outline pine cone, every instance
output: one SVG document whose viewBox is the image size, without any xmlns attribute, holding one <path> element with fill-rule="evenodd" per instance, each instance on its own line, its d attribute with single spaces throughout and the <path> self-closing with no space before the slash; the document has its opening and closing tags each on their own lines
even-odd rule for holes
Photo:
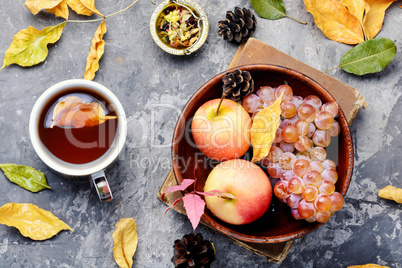
<svg viewBox="0 0 402 268">
<path fill-rule="evenodd" d="M 215 261 L 215 250 L 213 246 L 212 242 L 203 240 L 203 238 L 201 234 L 194 235 L 194 233 L 190 233 L 183 236 L 183 238 L 175 241 L 173 246 L 174 250 L 174 255 L 171 260 L 175 266 L 175 267 L 182 268 L 192 267 L 197 268 L 206 268 L 210 267 L 211 262 Z"/>
<path fill-rule="evenodd" d="M 237 101 L 241 100 L 249 94 L 253 93 L 254 89 L 254 82 L 249 72 L 247 71 L 242 71 L 237 69 L 232 72 L 226 73 L 222 79 L 223 85 L 223 94 L 227 97 L 231 98 L 232 100 Z"/>
<path fill-rule="evenodd" d="M 249 9 L 236 7 L 235 8 L 234 12 L 230 11 L 227 11 L 226 20 L 222 20 L 218 22 L 219 29 L 218 32 L 219 35 L 222 36 L 229 41 L 235 41 L 239 43 L 244 39 L 250 37 L 255 31 L 257 24 L 256 18 Z"/>
</svg>

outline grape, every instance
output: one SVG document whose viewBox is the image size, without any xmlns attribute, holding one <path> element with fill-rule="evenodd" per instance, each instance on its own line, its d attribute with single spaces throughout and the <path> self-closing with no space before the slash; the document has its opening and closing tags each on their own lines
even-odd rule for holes
<svg viewBox="0 0 402 268">
<path fill-rule="evenodd" d="M 263 106 L 263 108 L 269 107 L 270 106 L 274 103 L 276 99 L 274 98 L 270 98 L 266 100 L 265 99 Z"/>
<path fill-rule="evenodd" d="M 309 130 L 309 123 L 305 122 L 307 121 L 301 120 L 300 119 L 298 120 L 294 123 L 294 126 L 297 128 L 298 134 L 299 135 L 303 136 L 308 134 Z"/>
<path fill-rule="evenodd" d="M 339 135 L 341 129 L 339 123 L 335 120 L 333 124 L 328 130 L 328 132 L 331 137 L 335 137 L 335 136 Z"/>
<path fill-rule="evenodd" d="M 300 120 L 297 114 L 296 113 L 293 117 L 289 118 L 289 123 L 290 121 L 291 125 L 294 125 L 295 122 L 299 120 Z"/>
<path fill-rule="evenodd" d="M 280 148 L 276 146 L 272 146 L 269 153 L 267 157 L 269 161 L 273 162 L 274 163 L 278 163 L 279 161 L 280 156 L 284 153 L 283 152 Z"/>
<path fill-rule="evenodd" d="M 291 208 L 298 208 L 299 203 L 302 199 L 302 196 L 301 195 L 292 193 L 286 200 L 287 205 Z"/>
<path fill-rule="evenodd" d="M 281 180 L 288 181 L 293 177 L 295 177 L 294 172 L 293 174 L 292 170 L 281 170 L 280 177 Z"/>
<path fill-rule="evenodd" d="M 281 167 L 282 168 L 286 170 L 292 170 L 293 163 L 295 162 L 296 158 L 294 154 L 289 152 L 284 152 L 280 157 L 279 163 Z"/>
<path fill-rule="evenodd" d="M 300 152 L 296 154 L 296 159 L 306 159 L 307 161 L 312 162 L 314 160 L 311 155 L 307 152 Z"/>
<path fill-rule="evenodd" d="M 312 223 L 316 221 L 315 216 L 312 217 L 307 219 L 305 219 L 305 220 L 310 223 Z"/>
<path fill-rule="evenodd" d="M 328 195 L 329 196 L 335 192 L 335 185 L 331 182 L 327 180 L 323 180 L 321 184 L 318 189 L 319 191 L 319 193 Z"/>
<path fill-rule="evenodd" d="M 297 159 L 294 163 L 292 169 L 293 173 L 297 176 L 299 177 L 303 177 L 307 172 L 311 170 L 310 164 L 308 160 L 304 159 Z"/>
<path fill-rule="evenodd" d="M 294 194 L 301 194 L 305 186 L 304 182 L 300 177 L 294 176 L 288 181 L 288 190 Z"/>
<path fill-rule="evenodd" d="M 317 146 L 322 147 L 326 147 L 330 144 L 331 138 L 328 132 L 324 130 L 316 130 L 312 138 L 313 143 Z"/>
<path fill-rule="evenodd" d="M 323 212 L 317 211 L 314 217 L 315 218 L 317 222 L 321 223 L 325 223 L 326 222 L 330 219 L 331 215 L 331 214 L 328 210 L 327 212 Z"/>
<path fill-rule="evenodd" d="M 306 136 L 309 138 L 311 138 L 315 132 L 316 131 L 316 127 L 315 127 L 314 123 L 309 123 L 309 128 L 308 132 Z"/>
<path fill-rule="evenodd" d="M 329 169 L 324 169 L 324 170 L 321 174 L 323 180 L 326 180 L 332 182 L 334 184 L 336 183 L 338 179 L 338 175 L 336 171 L 337 170 Z"/>
<path fill-rule="evenodd" d="M 280 143 L 282 140 L 281 134 L 282 130 L 281 128 L 278 128 L 276 131 L 275 137 L 273 141 L 275 143 Z"/>
<path fill-rule="evenodd" d="M 318 113 L 315 118 L 315 124 L 318 129 L 327 130 L 332 126 L 334 122 L 334 118 L 330 112 L 324 111 L 322 111 Z"/>
<path fill-rule="evenodd" d="M 323 179 L 322 180 L 322 176 L 318 171 L 314 170 L 309 170 L 303 177 L 303 179 L 306 185 L 312 185 L 316 187 L 319 187 Z"/>
<path fill-rule="evenodd" d="M 313 203 L 312 202 L 308 202 L 305 200 L 301 200 L 298 206 L 298 212 L 299 214 L 301 219 L 308 219 L 314 216 L 316 212 L 316 210 Z"/>
<path fill-rule="evenodd" d="M 321 162 L 319 161 L 312 161 L 310 164 L 311 169 L 314 170 L 318 171 L 320 174 L 324 169 L 324 168 Z"/>
<path fill-rule="evenodd" d="M 268 99 L 275 99 L 275 92 L 273 88 L 268 86 L 262 86 L 256 93 L 264 102 Z"/>
<path fill-rule="evenodd" d="M 297 208 L 292 208 L 291 211 L 291 213 L 294 219 L 297 220 L 301 220 L 301 217 L 300 216 Z"/>
<path fill-rule="evenodd" d="M 280 145 L 280 147 L 283 151 L 284 152 L 293 152 L 295 148 L 294 145 L 295 144 L 284 142 L 286 141 L 281 141 L 279 147 Z"/>
<path fill-rule="evenodd" d="M 299 107 L 298 111 L 298 115 L 301 120 L 304 120 L 308 122 L 309 123 L 313 121 L 315 117 L 316 110 L 312 105 L 308 104 L 303 104 Z"/>
<path fill-rule="evenodd" d="M 318 189 L 315 187 L 310 185 L 303 188 L 302 193 L 303 198 L 307 201 L 314 201 L 314 200 L 318 195 Z"/>
<path fill-rule="evenodd" d="M 332 202 L 328 195 L 324 194 L 319 194 L 316 199 L 315 198 L 314 204 L 317 210 L 321 212 L 325 212 L 329 211 L 332 205 Z"/>
<path fill-rule="evenodd" d="M 315 148 L 311 149 L 309 153 L 317 160 L 322 162 L 323 161 L 326 159 L 327 154 L 325 149 L 321 147 L 313 147 Z"/>
<path fill-rule="evenodd" d="M 326 169 L 331 169 L 336 170 L 336 165 L 332 160 L 328 159 L 327 159 L 323 161 L 322 164 L 325 170 Z"/>
<path fill-rule="evenodd" d="M 338 114 L 338 106 L 336 102 L 329 102 L 322 105 L 322 111 L 326 111 L 331 113 L 333 117 L 336 117 Z"/>
<path fill-rule="evenodd" d="M 308 137 L 304 136 L 299 136 L 297 140 L 294 144 L 295 148 L 300 152 L 305 152 L 309 150 L 311 146 L 312 142 L 311 141 Z"/>
<path fill-rule="evenodd" d="M 260 163 L 266 167 L 268 166 L 270 162 L 268 158 L 266 157 L 262 159 L 261 158 Z"/>
<path fill-rule="evenodd" d="M 290 101 L 291 100 L 293 95 L 293 91 L 291 87 L 288 85 L 280 85 L 275 91 L 275 98 L 279 98 L 281 96 L 282 92 L 284 93 L 282 98 L 282 102 L 286 101 Z"/>
<path fill-rule="evenodd" d="M 258 113 L 259 112 L 263 109 L 258 109 L 256 110 L 252 113 L 252 115 L 251 119 L 254 120 L 254 119 Z"/>
<path fill-rule="evenodd" d="M 281 111 L 281 115 L 285 118 L 290 118 L 294 116 L 296 114 L 297 110 L 296 105 L 289 101 L 285 101 L 280 105 Z"/>
<path fill-rule="evenodd" d="M 253 113 L 258 109 L 262 109 L 263 107 L 264 102 L 256 95 L 254 94 L 250 94 L 243 99 L 242 104 L 242 105 L 248 113 Z"/>
<path fill-rule="evenodd" d="M 316 110 L 317 111 L 321 108 L 322 104 L 322 101 L 317 96 L 313 95 L 310 95 L 308 96 L 304 99 L 303 104 L 308 104 L 314 107 Z"/>
<path fill-rule="evenodd" d="M 296 108 L 298 109 L 303 102 L 303 98 L 299 96 L 292 96 L 291 102 L 295 104 Z"/>
<path fill-rule="evenodd" d="M 293 124 L 291 120 L 289 119 L 285 119 L 280 123 L 279 128 L 283 129 L 285 126 L 292 125 L 293 127 Z"/>
<path fill-rule="evenodd" d="M 278 178 L 279 180 L 280 176 L 281 170 L 281 165 L 280 167 L 279 163 L 274 163 L 270 162 L 267 167 L 268 174 L 273 178 Z"/>
<path fill-rule="evenodd" d="M 280 181 L 276 183 L 274 187 L 274 193 L 277 198 L 281 199 L 285 199 L 289 197 L 290 193 L 288 191 L 288 186 L 287 188 L 288 182 L 284 181 Z"/>
<path fill-rule="evenodd" d="M 284 141 L 289 143 L 293 143 L 297 140 L 298 136 L 297 132 L 297 128 L 291 125 L 288 125 L 282 128 L 281 136 Z"/>
<path fill-rule="evenodd" d="M 344 203 L 344 199 L 342 195 L 340 193 L 336 192 L 333 193 L 333 194 L 328 197 L 331 199 L 332 203 L 330 210 L 334 212 L 339 210 L 343 207 Z"/>
</svg>

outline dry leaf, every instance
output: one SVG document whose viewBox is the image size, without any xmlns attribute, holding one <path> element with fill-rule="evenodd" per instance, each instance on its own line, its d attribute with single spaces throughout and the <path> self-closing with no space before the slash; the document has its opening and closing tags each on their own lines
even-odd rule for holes
<svg viewBox="0 0 402 268">
<path fill-rule="evenodd" d="M 363 25 L 363 16 L 369 11 L 370 7 L 365 1 L 366 0 L 340 0 L 340 2 L 346 6 L 349 12 L 353 15 L 359 20 L 361 25 Z"/>
<path fill-rule="evenodd" d="M 257 162 L 267 156 L 270 150 L 273 141 L 280 123 L 280 118 L 281 110 L 280 106 L 282 97 L 281 95 L 271 106 L 265 108 L 258 113 L 255 117 L 253 121 L 252 126 L 250 130 L 251 138 L 251 143 L 253 147 L 253 155 L 252 162 Z"/>
<path fill-rule="evenodd" d="M 95 33 L 90 49 L 90 51 L 87 58 L 86 69 L 84 76 L 85 79 L 89 80 L 93 80 L 94 77 L 96 72 L 99 68 L 99 61 L 102 56 L 104 52 L 104 47 L 105 43 L 103 39 L 103 35 L 107 32 L 105 21 L 103 21 L 99 26 Z"/>
<path fill-rule="evenodd" d="M 132 218 L 122 218 L 116 225 L 116 229 L 112 235 L 114 242 L 113 252 L 116 263 L 122 268 L 125 267 L 132 267 L 133 261 L 133 257 L 137 247 L 138 242 L 137 229 L 136 221 Z"/>
<path fill-rule="evenodd" d="M 400 188 L 396 188 L 392 186 L 389 185 L 384 188 L 379 190 L 379 197 L 386 199 L 393 200 L 396 202 L 401 204 L 402 202 L 402 189 Z"/>
<path fill-rule="evenodd" d="M 73 10 L 78 14 L 82 15 L 91 16 L 91 15 L 96 14 L 100 16 L 104 16 L 103 14 L 98 11 L 95 7 L 95 0 L 66 0 L 69 7 Z"/>
<path fill-rule="evenodd" d="M 40 31 L 36 29 L 31 26 L 27 29 L 22 30 L 15 35 L 13 41 L 10 46 L 6 52 L 3 65 L 1 69 L 11 64 L 17 64 L 24 67 L 28 66 L 32 66 L 41 62 L 45 60 L 48 54 L 48 50 L 47 45 L 50 43 L 54 43 L 58 41 L 61 35 L 66 22 L 64 22 L 54 26 L 47 27 Z"/>
<path fill-rule="evenodd" d="M 20 204 L 16 203 L 9 203 L 4 205 L 0 209 L 0 223 L 10 226 L 18 228 L 22 235 L 30 238 L 34 240 L 45 240 L 52 237 L 62 230 L 69 230 L 73 231 L 70 227 L 51 213 L 45 210 L 41 209 L 34 205 L 24 203 Z"/>
<path fill-rule="evenodd" d="M 371 39 L 375 37 L 381 29 L 383 24 L 385 14 L 385 10 L 396 0 L 365 0 L 370 7 L 370 9 L 366 15 L 363 22 L 363 26 L 365 30 L 366 37 L 367 39 Z"/>
<path fill-rule="evenodd" d="M 69 12 L 66 0 L 62 0 L 59 5 L 55 6 L 55 7 L 50 9 L 46 9 L 46 11 L 55 15 L 55 16 L 62 17 L 68 20 Z"/>
<path fill-rule="evenodd" d="M 118 116 L 106 116 L 102 107 L 99 103 L 94 102 L 88 103 L 83 102 L 81 98 L 74 96 L 69 96 L 63 100 L 58 103 L 55 107 L 53 113 L 53 122 L 52 126 L 79 128 L 86 127 L 95 126 L 103 123 L 107 120 L 112 119 L 116 119 Z"/>
<path fill-rule="evenodd" d="M 40 10 L 45 9 L 46 11 L 51 13 L 59 17 L 64 17 L 62 18 L 68 19 L 68 14 L 69 14 L 67 5 L 66 0 L 26 0 L 25 5 L 31 12 L 32 14 L 36 15 Z"/>
<path fill-rule="evenodd" d="M 348 11 L 344 5 L 337 0 L 304 0 L 307 11 L 311 13 L 314 17 L 314 20 L 316 24 L 329 39 L 339 42 L 349 44 L 357 44 L 364 41 L 363 30 L 358 19 Z"/>
<path fill-rule="evenodd" d="M 387 266 L 383 266 L 376 264 L 366 264 L 364 265 L 359 265 L 349 266 L 346 268 L 391 268 Z"/>
</svg>

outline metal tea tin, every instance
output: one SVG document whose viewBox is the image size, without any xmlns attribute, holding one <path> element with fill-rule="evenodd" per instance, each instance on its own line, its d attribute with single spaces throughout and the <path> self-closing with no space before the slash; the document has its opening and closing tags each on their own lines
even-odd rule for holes
<svg viewBox="0 0 402 268">
<path fill-rule="evenodd" d="M 199 5 L 195 2 L 191 0 L 165 0 L 156 8 L 151 17 L 150 24 L 150 31 L 153 38 L 156 44 L 163 50 L 168 53 L 175 55 L 189 55 L 199 49 L 203 45 L 207 38 L 209 29 L 209 23 L 207 17 L 205 13 Z M 172 47 L 168 45 L 162 40 L 158 34 L 158 27 L 157 22 L 159 17 L 163 11 L 173 5 L 177 5 L 187 9 L 194 17 L 197 21 L 198 27 L 200 30 L 197 40 L 190 47 L 181 49 Z"/>
</svg>

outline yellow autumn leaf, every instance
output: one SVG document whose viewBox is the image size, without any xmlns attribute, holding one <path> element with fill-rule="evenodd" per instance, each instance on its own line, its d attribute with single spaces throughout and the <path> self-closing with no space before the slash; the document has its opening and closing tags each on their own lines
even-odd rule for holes
<svg viewBox="0 0 402 268">
<path fill-rule="evenodd" d="M 63 18 L 68 19 L 68 9 L 67 5 L 66 0 L 26 0 L 25 5 L 31 12 L 32 14 L 36 15 L 40 10 L 45 9 L 46 11 Z"/>
<path fill-rule="evenodd" d="M 55 15 L 55 16 L 62 17 L 68 20 L 69 12 L 66 0 L 62 0 L 59 5 L 55 6 L 55 7 L 50 9 L 46 9 L 46 11 Z"/>
<path fill-rule="evenodd" d="M 90 51 L 87 58 L 85 74 L 84 73 L 84 78 L 88 80 L 92 80 L 95 76 L 96 71 L 99 69 L 99 61 L 102 56 L 104 52 L 104 49 L 105 43 L 103 39 L 103 35 L 105 34 L 107 30 L 106 25 L 104 20 L 99 26 L 95 33 L 90 49 Z"/>
<path fill-rule="evenodd" d="M 369 11 L 370 7 L 365 1 L 366 0 L 340 0 L 341 3 L 345 5 L 350 13 L 356 17 L 359 21 L 362 26 L 363 24 L 363 20 L 364 14 L 365 14 Z"/>
<path fill-rule="evenodd" d="M 304 0 L 307 11 L 313 15 L 315 23 L 328 38 L 335 41 L 348 44 L 356 44 L 364 42 L 363 30 L 358 19 L 348 11 L 344 5 L 337 0 Z"/>
<path fill-rule="evenodd" d="M 376 264 L 366 264 L 364 265 L 359 265 L 349 266 L 346 268 L 391 268 L 387 266 L 383 266 Z"/>
<path fill-rule="evenodd" d="M 91 15 L 96 14 L 100 16 L 104 16 L 103 14 L 98 11 L 95 7 L 95 0 L 66 0 L 69 7 L 73 10 L 78 14 L 82 15 L 91 16 Z"/>
<path fill-rule="evenodd" d="M 366 15 L 363 22 L 363 26 L 365 30 L 366 37 L 367 39 L 371 39 L 375 37 L 381 29 L 383 24 L 385 14 L 385 10 L 394 2 L 397 0 L 365 0 L 370 7 L 370 9 Z"/>
<path fill-rule="evenodd" d="M 133 257 L 136 250 L 138 241 L 137 230 L 137 226 L 135 220 L 132 218 L 122 218 L 116 225 L 116 229 L 112 235 L 114 242 L 113 252 L 116 263 L 122 268 L 128 268 L 132 267 L 133 261 Z"/>
<path fill-rule="evenodd" d="M 85 103 L 82 99 L 76 96 L 69 96 L 57 103 L 53 111 L 53 115 L 52 119 L 53 123 L 51 128 L 55 126 L 64 127 L 80 128 L 85 127 L 89 127 L 99 125 L 110 119 L 116 119 L 118 116 L 106 116 L 102 107 L 99 103 L 93 102 L 89 103 Z"/>
<path fill-rule="evenodd" d="M 37 64 L 45 60 L 48 54 L 48 50 L 47 45 L 58 41 L 61 35 L 66 22 L 63 22 L 55 26 L 46 27 L 41 31 L 36 29 L 31 26 L 27 29 L 22 30 L 15 35 L 13 41 L 10 46 L 6 52 L 3 65 L 1 69 L 11 64 L 17 64 L 24 67 L 28 66 L 32 66 Z"/>
<path fill-rule="evenodd" d="M 41 209 L 34 205 L 25 203 L 10 203 L 3 205 L 0 209 L 0 223 L 13 227 L 17 227 L 23 236 L 28 237 L 34 240 L 45 240 L 52 237 L 62 230 L 69 230 L 73 231 L 70 227 L 51 213 L 45 210 Z"/>
<path fill-rule="evenodd" d="M 250 130 L 251 142 L 253 149 L 253 155 L 252 162 L 257 162 L 267 156 L 269 152 L 276 134 L 276 130 L 278 129 L 280 122 L 280 118 L 281 110 L 280 106 L 282 97 L 282 94 L 271 106 L 267 107 L 262 110 L 256 115 L 254 119 Z"/>
<path fill-rule="evenodd" d="M 400 188 L 396 188 L 392 186 L 389 185 L 379 190 L 379 197 L 386 199 L 393 200 L 396 202 L 401 204 L 402 202 L 402 189 Z"/>
</svg>

